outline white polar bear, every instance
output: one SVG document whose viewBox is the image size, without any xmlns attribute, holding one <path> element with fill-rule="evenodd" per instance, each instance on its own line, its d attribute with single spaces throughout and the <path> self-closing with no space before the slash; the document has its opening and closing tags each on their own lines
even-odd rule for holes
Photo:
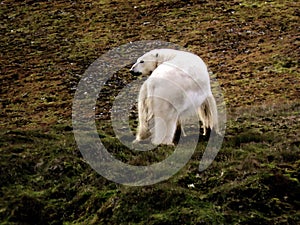
<svg viewBox="0 0 300 225">
<path fill-rule="evenodd" d="M 131 73 L 137 75 L 150 75 L 150 77 L 145 81 L 140 90 L 138 100 L 138 113 L 139 123 L 135 143 L 150 137 L 153 144 L 162 144 L 173 145 L 173 141 L 177 125 L 183 126 L 184 119 L 194 114 L 198 114 L 203 124 L 204 136 L 206 132 L 206 128 L 210 128 L 215 130 L 219 134 L 217 108 L 215 99 L 211 91 L 209 74 L 206 66 L 202 59 L 196 55 L 188 52 L 170 49 L 156 49 L 147 53 L 140 57 L 130 70 Z"/>
</svg>

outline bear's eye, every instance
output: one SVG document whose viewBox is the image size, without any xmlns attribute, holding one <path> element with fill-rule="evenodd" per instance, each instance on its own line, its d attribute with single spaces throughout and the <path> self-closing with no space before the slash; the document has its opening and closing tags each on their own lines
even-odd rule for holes
<svg viewBox="0 0 300 225">
<path fill-rule="evenodd" d="M 140 63 L 144 63 L 144 60 L 141 60 Z"/>
</svg>

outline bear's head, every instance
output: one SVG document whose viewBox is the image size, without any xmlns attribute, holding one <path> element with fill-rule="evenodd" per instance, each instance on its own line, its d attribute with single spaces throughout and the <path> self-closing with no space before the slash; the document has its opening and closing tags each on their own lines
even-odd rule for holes
<svg viewBox="0 0 300 225">
<path fill-rule="evenodd" d="M 150 75 L 154 69 L 158 66 L 159 61 L 158 60 L 158 53 L 154 51 L 150 51 L 139 58 L 138 59 L 135 64 L 131 67 L 130 72 L 134 75 Z"/>
</svg>

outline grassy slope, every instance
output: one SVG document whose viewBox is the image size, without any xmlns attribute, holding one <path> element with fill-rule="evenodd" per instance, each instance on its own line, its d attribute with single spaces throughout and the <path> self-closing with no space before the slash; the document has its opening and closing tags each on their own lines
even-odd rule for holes
<svg viewBox="0 0 300 225">
<path fill-rule="evenodd" d="M 0 99 L 1 115 L 0 146 L 1 150 L 0 183 L 0 218 L 1 224 L 120 224 L 124 223 L 159 224 L 296 224 L 300 221 L 300 197 L 299 102 L 299 35 L 298 25 L 299 15 L 297 2 L 291 1 L 192 1 L 143 2 L 103 1 L 37 1 L 15 2 L 7 0 L 0 4 L 1 38 L 1 81 Z M 85 69 L 97 58 L 111 48 L 133 41 L 157 39 L 176 43 L 201 56 L 216 75 L 224 92 L 229 118 L 226 136 L 222 148 L 213 164 L 204 172 L 198 174 L 197 167 L 205 141 L 200 143 L 194 156 L 186 167 L 169 180 L 153 186 L 137 188 L 120 186 L 106 180 L 96 173 L 84 162 L 74 141 L 71 125 L 71 108 L 74 89 Z M 107 134 L 103 140 L 113 148 L 126 151 L 115 144 L 114 138 Z M 194 184 L 195 188 L 189 188 L 188 184 Z"/>
</svg>

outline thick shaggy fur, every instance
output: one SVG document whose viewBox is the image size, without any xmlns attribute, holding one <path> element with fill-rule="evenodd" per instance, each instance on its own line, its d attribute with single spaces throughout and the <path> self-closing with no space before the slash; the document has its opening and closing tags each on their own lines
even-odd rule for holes
<svg viewBox="0 0 300 225">
<path fill-rule="evenodd" d="M 146 139 L 150 137 L 153 144 L 163 144 L 172 145 L 177 125 L 180 124 L 183 128 L 184 119 L 194 114 L 198 114 L 201 121 L 202 121 L 205 135 L 206 128 L 214 129 L 218 133 L 218 116 L 216 103 L 211 91 L 209 74 L 206 66 L 202 59 L 191 53 L 170 49 L 157 49 L 149 52 L 140 57 L 130 70 L 134 74 L 150 75 L 141 87 L 138 100 L 138 109 L 139 123 L 136 138 L 136 142 Z"/>
</svg>

